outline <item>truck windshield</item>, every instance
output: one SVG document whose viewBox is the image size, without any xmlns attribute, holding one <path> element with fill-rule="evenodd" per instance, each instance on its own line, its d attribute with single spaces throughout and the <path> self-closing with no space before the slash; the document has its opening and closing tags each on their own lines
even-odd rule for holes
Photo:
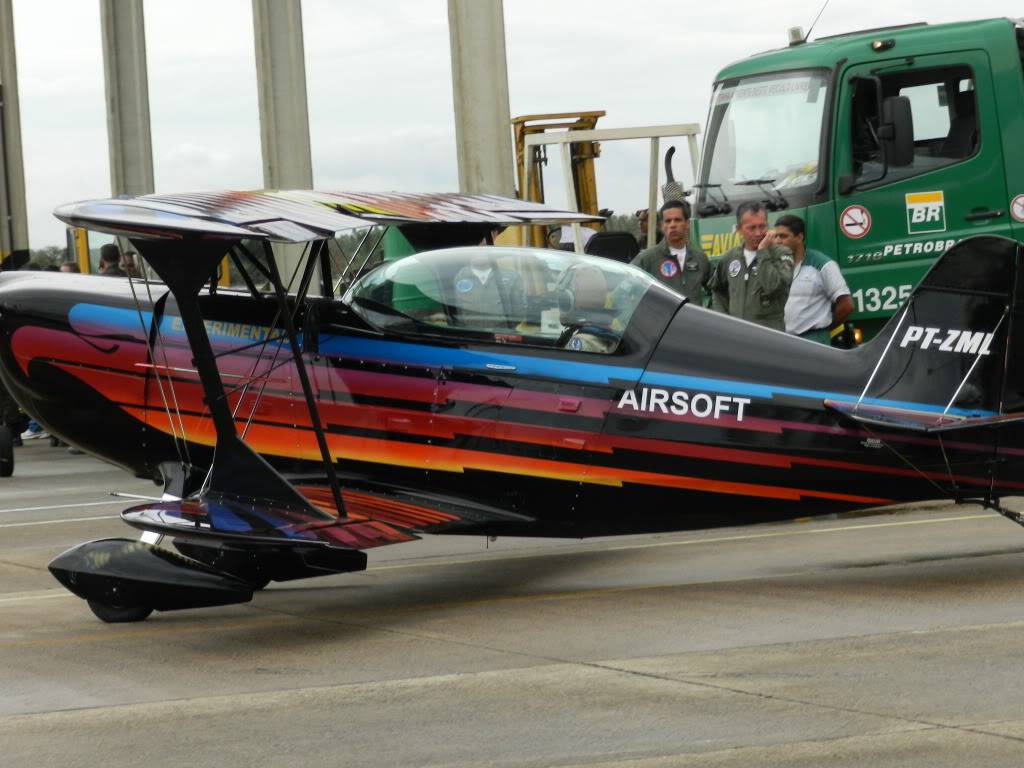
<svg viewBox="0 0 1024 768">
<path fill-rule="evenodd" d="M 824 70 L 806 70 L 757 76 L 720 82 L 716 85 L 712 100 L 697 203 L 701 213 L 726 213 L 742 201 L 762 200 L 779 208 L 807 203 L 817 184 L 821 133 L 828 86 L 828 72 Z"/>
</svg>

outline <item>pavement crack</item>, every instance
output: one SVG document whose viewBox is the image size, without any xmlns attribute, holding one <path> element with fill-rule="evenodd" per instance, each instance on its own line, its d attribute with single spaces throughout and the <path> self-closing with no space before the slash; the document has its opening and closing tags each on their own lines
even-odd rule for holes
<svg viewBox="0 0 1024 768">
<path fill-rule="evenodd" d="M 907 717 L 891 713 L 878 712 L 763 693 L 691 678 L 681 678 L 629 669 L 607 663 L 565 658 L 510 649 L 487 644 L 476 643 L 427 632 L 415 632 L 321 616 L 300 616 L 281 610 L 261 606 L 259 609 L 267 612 L 339 626 L 351 627 L 418 639 L 446 643 L 457 646 L 504 654 L 538 662 L 574 666 L 671 683 L 688 685 L 734 695 L 781 703 L 808 707 L 845 714 L 873 717 L 884 720 L 895 720 L 922 729 L 949 730 L 996 738 L 1024 744 L 1024 738 L 982 730 L 983 726 L 966 726 Z"/>
<path fill-rule="evenodd" d="M 997 738 L 1013 742 L 1024 743 L 1024 737 L 1020 737 L 983 730 L 981 726 L 958 725 L 902 716 L 898 714 L 867 710 L 806 700 L 793 697 L 781 696 L 684 677 L 675 677 L 625 668 L 608 663 L 583 661 L 575 663 L 583 666 L 612 671 L 628 675 L 668 682 L 679 683 L 762 700 L 803 706 L 840 713 L 894 720 L 922 728 L 956 731 Z"/>
<path fill-rule="evenodd" d="M 9 566 L 28 570 L 34 572 L 43 572 L 47 569 L 43 567 L 24 564 L 13 561 L 0 558 L 0 566 Z"/>
</svg>

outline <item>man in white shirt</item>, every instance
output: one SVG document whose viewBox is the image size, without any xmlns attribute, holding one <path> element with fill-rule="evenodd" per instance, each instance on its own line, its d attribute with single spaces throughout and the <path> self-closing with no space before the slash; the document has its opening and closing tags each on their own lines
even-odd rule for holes
<svg viewBox="0 0 1024 768">
<path fill-rule="evenodd" d="M 799 216 L 785 215 L 776 220 L 774 228 L 776 242 L 791 249 L 794 259 L 794 272 L 788 300 L 785 307 L 786 332 L 826 344 L 830 341 L 830 329 L 841 327 L 853 310 L 853 304 L 849 289 L 837 263 L 826 255 L 816 250 L 806 248 L 805 237 L 805 223 Z"/>
</svg>

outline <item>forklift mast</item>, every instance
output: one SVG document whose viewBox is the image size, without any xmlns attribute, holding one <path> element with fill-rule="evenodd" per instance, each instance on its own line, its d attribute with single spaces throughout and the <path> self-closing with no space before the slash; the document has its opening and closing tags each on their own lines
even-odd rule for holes
<svg viewBox="0 0 1024 768">
<path fill-rule="evenodd" d="M 529 115 L 512 118 L 516 156 L 517 185 L 522 199 L 541 203 L 545 202 L 543 170 L 548 161 L 546 145 L 534 145 L 527 148 L 526 136 L 553 131 L 587 131 L 594 130 L 599 119 L 606 115 L 605 111 L 590 111 Z M 570 156 L 572 184 L 578 211 L 596 216 L 599 212 L 594 161 L 600 155 L 600 143 L 591 139 L 570 143 Z M 532 226 L 530 230 L 529 244 L 536 247 L 546 247 L 546 229 L 541 226 Z M 599 223 L 583 225 L 598 229 Z"/>
</svg>

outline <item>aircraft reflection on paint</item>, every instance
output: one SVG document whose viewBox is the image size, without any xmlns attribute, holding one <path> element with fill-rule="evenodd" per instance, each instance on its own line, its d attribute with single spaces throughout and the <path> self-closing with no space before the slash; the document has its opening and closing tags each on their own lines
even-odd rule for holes
<svg viewBox="0 0 1024 768">
<path fill-rule="evenodd" d="M 575 537 L 691 529 L 795 518 L 918 499 L 949 498 L 999 507 L 999 498 L 1024 490 L 1024 373 L 1016 330 L 1021 318 L 1019 243 L 986 235 L 962 241 L 941 258 L 880 335 L 852 351 L 833 349 L 694 307 L 649 276 L 615 261 L 551 251 L 474 245 L 498 227 L 526 222 L 567 223 L 588 217 L 492 196 L 264 192 L 153 196 L 72 204 L 56 211 L 65 222 L 128 237 L 162 282 L 37 273 L 0 274 L 0 376 L 19 402 L 56 436 L 165 486 L 163 498 L 129 508 L 121 515 L 143 538 L 88 541 L 53 560 L 50 571 L 106 621 L 140 620 L 152 611 L 245 602 L 265 583 L 363 569 L 368 549 L 433 533 Z M 418 253 L 358 275 L 354 257 L 340 276 L 335 269 L 337 233 L 395 225 L 416 245 L 470 244 Z M 304 249 L 289 293 L 272 253 L 281 243 Z M 245 289 L 227 290 L 211 280 L 226 255 Z"/>
</svg>

